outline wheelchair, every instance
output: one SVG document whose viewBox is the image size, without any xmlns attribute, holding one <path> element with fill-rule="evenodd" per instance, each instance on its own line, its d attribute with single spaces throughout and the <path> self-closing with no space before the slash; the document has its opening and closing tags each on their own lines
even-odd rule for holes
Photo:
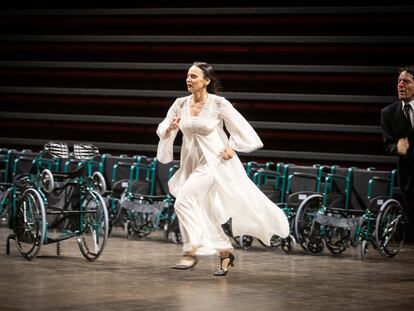
<svg viewBox="0 0 414 311">
<path fill-rule="evenodd" d="M 320 254 L 326 246 L 331 253 L 335 255 L 341 254 L 349 247 L 359 248 L 360 260 L 367 260 L 369 244 L 378 251 L 382 257 L 391 258 L 398 254 L 404 243 L 407 221 L 404 210 L 399 202 L 393 198 L 393 194 L 396 171 L 377 171 L 372 169 L 338 168 L 335 173 L 326 175 L 324 190 L 322 194 L 315 194 L 311 196 L 300 205 L 295 221 L 296 238 L 302 242 L 308 252 L 312 254 Z"/>
<path fill-rule="evenodd" d="M 8 209 L 10 201 L 11 188 L 11 184 L 8 177 L 9 169 L 10 155 L 11 151 L 6 149 L 0 149 L 0 222 L 7 221 L 8 217 Z"/>
<path fill-rule="evenodd" d="M 171 165 L 168 169 L 167 176 L 163 177 L 162 176 L 157 159 L 147 159 L 147 161 L 143 161 L 131 165 L 131 175 L 127 192 L 124 198 L 120 204 L 126 215 L 126 220 L 124 230 L 127 237 L 132 236 L 140 238 L 148 236 L 152 232 L 159 229 L 163 229 L 163 236 L 165 241 L 169 241 L 169 235 L 171 235 L 171 240 L 175 243 L 181 243 L 181 236 L 178 223 L 178 219 L 174 210 L 174 197 L 168 193 L 155 194 L 156 179 L 164 179 L 158 182 L 165 184 L 163 188 L 165 188 L 168 180 L 178 168 L 178 165 Z"/>
<path fill-rule="evenodd" d="M 0 184 L 0 216 L 2 221 L 6 222 L 10 221 L 9 213 L 16 202 L 16 189 L 13 185 L 15 180 L 19 179 L 26 174 L 30 170 L 33 161 L 38 154 L 28 149 L 26 149 L 19 151 L 12 149 L 10 150 L 3 150 L 0 154 L 0 163 L 1 167 L 0 172 L 1 179 Z"/>
<path fill-rule="evenodd" d="M 43 245 L 57 243 L 57 255 L 60 255 L 60 242 L 75 236 L 82 255 L 89 261 L 95 261 L 102 253 L 108 238 L 108 214 L 105 202 L 98 190 L 102 184 L 103 177 L 99 172 L 95 172 L 89 177 L 85 170 L 90 172 L 95 159 L 99 154 L 98 148 L 90 144 L 74 144 L 74 156 L 79 162 L 75 170 L 66 172 L 63 168 L 64 162 L 70 158 L 69 149 L 65 143 L 57 142 L 48 142 L 32 163 L 30 172 L 15 180 L 13 184 L 16 202 L 12 207 L 9 225 L 14 232 L 7 237 L 7 254 L 10 254 L 10 240 L 14 240 L 18 250 L 25 259 L 32 260 L 39 254 Z"/>
<path fill-rule="evenodd" d="M 146 156 L 136 156 L 130 157 L 126 155 L 115 156 L 108 154 L 102 155 L 102 160 L 99 165 L 99 170 L 105 178 L 105 191 L 103 192 L 103 196 L 107 204 L 109 219 L 109 234 L 111 234 L 113 227 L 120 227 L 125 228 L 125 224 L 127 220 L 126 210 L 120 206 L 125 199 L 129 186 L 129 180 L 132 179 L 133 168 L 133 164 L 136 164 L 146 160 Z"/>
<path fill-rule="evenodd" d="M 258 168 L 253 175 L 253 181 L 269 199 L 278 205 L 284 212 L 288 220 L 290 228 L 290 233 L 288 237 L 284 238 L 275 235 L 271 238 L 269 246 L 258 240 L 260 244 L 267 248 L 275 248 L 280 246 L 285 253 L 291 252 L 296 242 L 294 231 L 294 223 L 299 204 L 309 196 L 319 191 L 320 186 L 321 174 L 326 167 L 322 166 L 302 166 L 290 164 L 286 164 L 282 162 L 275 164 L 269 165 L 269 161 L 265 168 Z M 246 249 L 251 245 L 253 238 L 249 236 L 243 236 L 239 237 L 233 237 L 237 243 L 242 245 Z M 226 224 L 225 231 L 231 232 Z"/>
</svg>

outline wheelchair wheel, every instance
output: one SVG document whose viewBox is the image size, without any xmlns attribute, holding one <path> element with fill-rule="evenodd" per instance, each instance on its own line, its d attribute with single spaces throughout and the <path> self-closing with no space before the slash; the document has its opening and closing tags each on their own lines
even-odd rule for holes
<svg viewBox="0 0 414 311">
<path fill-rule="evenodd" d="M 172 231 L 171 234 L 171 241 L 175 244 L 181 244 L 182 242 L 181 232 L 179 230 L 177 231 Z"/>
<path fill-rule="evenodd" d="M 0 194 L 1 198 L 0 203 L 0 222 L 4 222 L 3 221 L 7 223 L 9 220 L 9 215 L 10 207 L 12 204 L 13 197 L 12 188 L 8 189 L 2 189 L 0 185 Z"/>
<path fill-rule="evenodd" d="M 276 248 L 282 245 L 283 239 L 276 235 L 273 235 L 271 239 L 270 240 L 270 245 L 266 245 L 265 243 L 260 240 L 259 241 L 260 244 L 265 247 L 269 249 Z"/>
<path fill-rule="evenodd" d="M 244 248 L 244 249 L 248 249 L 252 244 L 253 240 L 253 237 L 248 235 L 240 235 L 242 236 L 237 236 L 233 238 L 237 244 Z"/>
<path fill-rule="evenodd" d="M 368 256 L 368 246 L 369 244 L 367 240 L 362 240 L 361 244 L 360 245 L 360 259 L 365 262 Z"/>
<path fill-rule="evenodd" d="M 405 214 L 403 209 L 399 202 L 393 199 L 389 199 L 381 206 L 380 211 L 376 219 L 376 223 L 375 234 L 377 246 L 380 253 L 383 257 L 390 258 L 398 254 L 403 245 L 407 228 L 407 223 Z"/>
<path fill-rule="evenodd" d="M 97 191 L 98 193 L 103 194 L 105 193 L 107 189 L 106 182 L 103 176 L 100 172 L 97 171 L 93 173 L 92 178 L 93 185 L 93 189 Z"/>
<path fill-rule="evenodd" d="M 78 244 L 82 254 L 87 260 L 92 261 L 97 259 L 102 253 L 108 238 L 109 226 L 108 214 L 105 202 L 101 195 L 95 191 L 91 190 L 86 192 L 81 199 L 80 231 L 80 235 L 77 239 Z"/>
<path fill-rule="evenodd" d="M 49 169 L 44 169 L 41 174 L 40 178 L 41 182 L 41 185 L 45 192 L 50 193 L 53 191 L 55 184 L 53 175 Z"/>
<path fill-rule="evenodd" d="M 286 237 L 288 238 L 282 239 L 281 243 L 281 247 L 284 252 L 286 253 L 290 253 L 292 251 L 294 240 L 291 236 Z"/>
<path fill-rule="evenodd" d="M 13 229 L 14 235 L 18 250 L 24 258 L 31 260 L 39 253 L 44 241 L 46 229 L 46 217 L 45 208 L 42 197 L 37 189 L 29 188 L 23 193 L 16 210 Z"/>
<path fill-rule="evenodd" d="M 170 222 L 166 222 L 163 227 L 164 237 L 164 241 L 169 241 L 169 236 L 171 236 L 171 241 L 176 244 L 181 244 L 182 240 L 181 234 L 179 226 L 178 218 L 177 218 L 174 213 L 172 217 L 171 216 L 172 221 Z"/>
<path fill-rule="evenodd" d="M 312 254 L 318 254 L 322 252 L 324 248 L 324 243 L 323 239 L 319 236 L 314 236 L 309 239 L 306 244 L 306 249 Z"/>
<path fill-rule="evenodd" d="M 343 228 L 333 227 L 329 232 L 326 242 L 326 246 L 331 253 L 335 255 L 338 255 L 342 253 L 346 250 L 348 241 L 349 241 L 349 230 L 347 230 Z"/>
<path fill-rule="evenodd" d="M 141 238 L 148 236 L 151 232 L 155 229 L 152 222 L 152 215 L 149 213 L 144 213 L 134 212 L 129 214 L 128 215 L 128 219 L 126 222 L 126 227 L 124 226 L 125 235 L 126 234 L 136 237 Z M 127 238 L 129 238 L 128 235 Z"/>
<path fill-rule="evenodd" d="M 299 205 L 295 218 L 294 229 L 294 234 L 296 242 L 306 251 L 308 250 L 306 246 L 308 242 L 311 232 L 314 219 L 317 212 L 322 206 L 322 195 L 318 194 L 315 194 L 310 196 Z"/>
</svg>

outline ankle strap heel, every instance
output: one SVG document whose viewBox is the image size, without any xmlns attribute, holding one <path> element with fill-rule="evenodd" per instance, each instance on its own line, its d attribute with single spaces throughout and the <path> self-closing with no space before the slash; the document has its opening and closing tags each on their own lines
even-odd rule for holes
<svg viewBox="0 0 414 311">
<path fill-rule="evenodd" d="M 231 253 L 229 253 L 228 256 L 220 258 L 220 269 L 214 272 L 214 275 L 217 276 L 225 276 L 227 273 L 230 266 L 234 267 L 234 262 L 235 258 L 233 254 Z M 227 265 L 227 267 L 223 268 L 223 262 L 225 259 L 229 259 L 229 261 Z"/>
</svg>

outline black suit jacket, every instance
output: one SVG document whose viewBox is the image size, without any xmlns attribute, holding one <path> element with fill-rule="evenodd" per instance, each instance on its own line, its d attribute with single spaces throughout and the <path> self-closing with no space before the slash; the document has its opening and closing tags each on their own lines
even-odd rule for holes
<svg viewBox="0 0 414 311">
<path fill-rule="evenodd" d="M 398 156 L 397 149 L 398 139 L 408 137 L 410 146 L 408 151 L 407 156 L 399 156 L 398 167 L 399 185 L 402 190 L 407 191 L 412 183 L 414 183 L 414 134 L 413 129 L 409 127 L 402 108 L 402 101 L 397 101 L 381 110 L 381 123 L 384 143 L 385 151 L 389 154 Z"/>
</svg>

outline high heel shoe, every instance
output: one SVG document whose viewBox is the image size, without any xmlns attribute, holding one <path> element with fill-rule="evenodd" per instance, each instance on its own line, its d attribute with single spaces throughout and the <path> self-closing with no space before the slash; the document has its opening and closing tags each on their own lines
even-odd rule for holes
<svg viewBox="0 0 414 311">
<path fill-rule="evenodd" d="M 185 264 L 181 262 L 171 267 L 172 269 L 185 270 L 192 269 L 198 262 L 197 256 L 193 255 L 186 254 L 182 256 L 182 260 L 185 260 L 190 262 L 190 264 Z"/>
<path fill-rule="evenodd" d="M 220 258 L 220 269 L 214 272 L 214 275 L 217 276 L 225 276 L 227 273 L 230 266 L 234 266 L 234 262 L 235 258 L 233 254 L 229 252 L 228 256 Z M 223 262 L 225 259 L 229 259 L 229 261 L 226 267 L 223 267 Z"/>
</svg>

